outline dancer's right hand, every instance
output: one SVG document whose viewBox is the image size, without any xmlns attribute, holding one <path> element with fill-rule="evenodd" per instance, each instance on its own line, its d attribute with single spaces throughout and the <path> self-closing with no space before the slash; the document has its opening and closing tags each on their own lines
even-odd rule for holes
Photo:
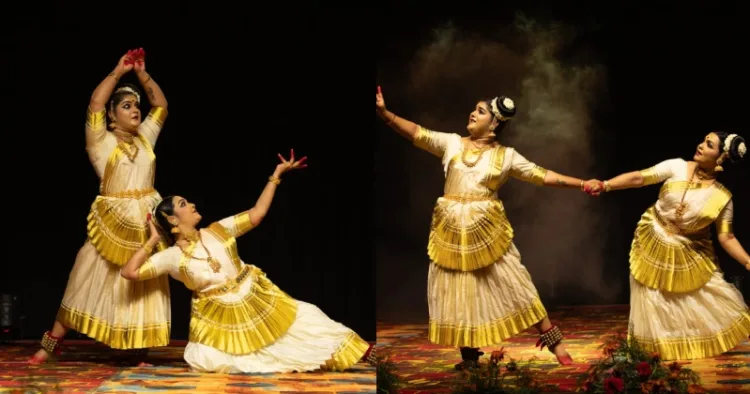
<svg viewBox="0 0 750 394">
<path fill-rule="evenodd" d="M 377 87 L 376 100 L 376 111 L 380 112 L 381 113 L 385 111 L 386 109 L 385 103 L 381 88 L 380 86 Z"/>
<path fill-rule="evenodd" d="M 147 218 L 147 220 L 150 230 L 150 241 L 157 242 L 161 239 L 161 238 L 160 234 L 155 225 L 152 217 L 150 213 Z"/>
<path fill-rule="evenodd" d="M 133 66 L 134 60 L 134 52 L 135 51 L 131 50 L 121 57 L 114 71 L 118 79 L 125 74 L 133 69 L 134 65 Z"/>
</svg>

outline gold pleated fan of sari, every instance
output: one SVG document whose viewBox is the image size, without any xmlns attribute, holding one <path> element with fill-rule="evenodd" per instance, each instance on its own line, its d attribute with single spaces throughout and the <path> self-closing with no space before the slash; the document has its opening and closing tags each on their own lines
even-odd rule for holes
<svg viewBox="0 0 750 394">
<path fill-rule="evenodd" d="M 428 246 L 428 255 L 433 263 L 447 269 L 465 271 L 472 271 L 486 267 L 496 262 L 506 253 L 512 242 L 513 236 L 513 230 L 505 214 L 502 204 L 498 201 L 493 200 L 478 204 L 462 204 L 461 213 L 451 212 L 451 207 L 457 203 L 440 204 L 436 206 L 433 214 L 432 225 Z"/>
</svg>

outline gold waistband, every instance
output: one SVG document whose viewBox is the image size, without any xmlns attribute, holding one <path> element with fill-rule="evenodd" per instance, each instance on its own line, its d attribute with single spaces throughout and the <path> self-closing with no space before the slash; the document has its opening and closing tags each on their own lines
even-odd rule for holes
<svg viewBox="0 0 750 394">
<path fill-rule="evenodd" d="M 240 272 L 236 277 L 227 281 L 223 286 L 202 292 L 194 292 L 193 297 L 202 299 L 205 298 L 214 297 L 222 295 L 231 292 L 240 286 L 250 275 L 251 271 L 251 267 L 248 265 L 244 265 L 243 269 Z"/>
<path fill-rule="evenodd" d="M 664 218 L 660 215 L 656 209 L 654 209 L 654 216 L 659 224 L 669 233 L 673 235 L 681 235 L 687 237 L 704 236 L 708 234 L 708 227 L 699 230 L 683 229 L 678 226 L 674 223 Z"/>
<path fill-rule="evenodd" d="M 153 187 L 151 188 L 136 190 L 126 190 L 118 192 L 103 192 L 99 194 L 106 197 L 123 198 L 131 198 L 138 199 L 147 196 L 156 192 L 156 191 Z"/>
<path fill-rule="evenodd" d="M 479 201 L 488 201 L 495 200 L 494 196 L 471 195 L 465 194 L 447 194 L 442 197 L 452 201 L 464 202 Z"/>
</svg>

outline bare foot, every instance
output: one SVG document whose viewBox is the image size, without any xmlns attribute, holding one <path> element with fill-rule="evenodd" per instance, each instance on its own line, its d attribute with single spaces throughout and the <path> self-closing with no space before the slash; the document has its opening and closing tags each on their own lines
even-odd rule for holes
<svg viewBox="0 0 750 394">
<path fill-rule="evenodd" d="M 27 360 L 28 363 L 36 365 L 45 363 L 48 359 L 49 355 L 46 350 L 42 349 L 39 350 L 39 351 L 34 354 L 31 358 Z"/>
<path fill-rule="evenodd" d="M 136 366 L 139 367 L 153 367 L 153 364 L 150 364 L 145 362 L 141 362 Z"/>
<path fill-rule="evenodd" d="M 562 365 L 568 365 L 573 364 L 573 359 L 567 351 L 565 347 L 561 342 L 551 351 L 556 355 L 558 362 Z"/>
</svg>

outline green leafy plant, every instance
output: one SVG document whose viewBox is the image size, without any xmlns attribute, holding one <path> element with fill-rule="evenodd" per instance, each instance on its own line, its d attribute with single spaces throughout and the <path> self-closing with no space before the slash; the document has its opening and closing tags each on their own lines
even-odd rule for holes
<svg viewBox="0 0 750 394">
<path fill-rule="evenodd" d="M 474 367 L 467 368 L 460 373 L 452 393 L 459 394 L 532 394 L 544 392 L 553 387 L 549 385 L 542 385 L 532 374 L 528 362 L 522 363 L 510 359 L 506 363 L 501 362 L 505 359 L 505 350 L 492 352 L 489 362 L 480 362 Z"/>
<path fill-rule="evenodd" d="M 387 356 L 378 356 L 377 361 L 376 373 L 377 385 L 377 394 L 397 394 L 401 383 L 399 377 L 395 374 L 396 368 L 394 363 L 389 360 Z"/>
<path fill-rule="evenodd" d="M 579 391 L 594 394 L 630 394 L 634 393 L 655 394 L 697 394 L 710 393 L 701 386 L 699 376 L 693 371 L 675 362 L 664 364 L 657 353 L 650 353 L 634 340 L 621 335 L 611 336 L 601 347 L 605 357 L 591 366 L 585 375 L 581 376 L 578 380 Z"/>
</svg>

